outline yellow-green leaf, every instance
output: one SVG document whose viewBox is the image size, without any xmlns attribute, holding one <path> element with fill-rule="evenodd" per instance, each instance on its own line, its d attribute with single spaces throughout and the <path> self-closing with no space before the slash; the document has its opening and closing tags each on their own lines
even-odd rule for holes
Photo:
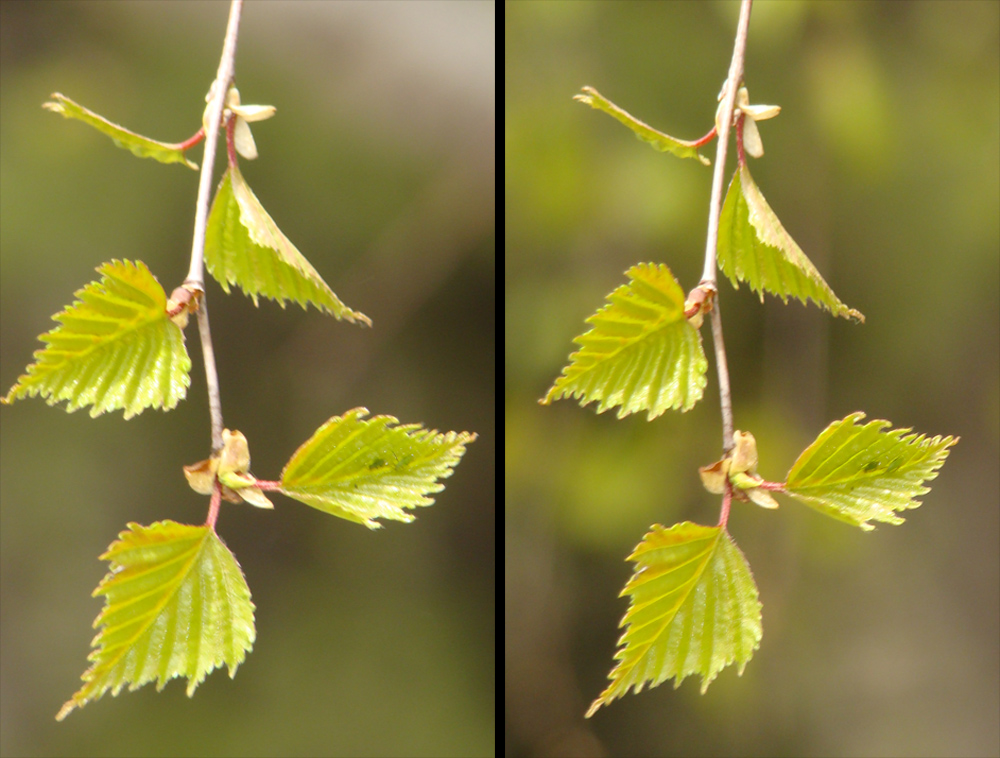
<svg viewBox="0 0 1000 758">
<path fill-rule="evenodd" d="M 909 434 L 909 428 L 884 430 L 892 425 L 886 420 L 873 420 L 865 424 L 858 424 L 866 415 L 857 411 L 841 420 L 831 423 L 799 457 L 788 474 L 785 492 L 822 513 L 868 531 L 874 529 L 871 520 L 900 525 L 904 520 L 895 512 L 918 507 L 921 503 L 914 499 L 930 491 L 923 483 L 934 479 L 958 438 Z"/>
<path fill-rule="evenodd" d="M 592 87 L 586 86 L 582 88 L 582 94 L 575 95 L 573 99 L 607 113 L 625 125 L 634 132 L 639 139 L 648 143 L 655 149 L 662 152 L 669 152 L 680 158 L 695 158 L 705 165 L 710 165 L 710 160 L 699 154 L 695 143 L 678 139 L 660 132 L 641 121 L 605 98 Z"/>
<path fill-rule="evenodd" d="M 198 166 L 186 158 L 183 150 L 176 144 L 160 142 L 134 133 L 114 123 L 83 107 L 58 92 L 51 95 L 54 101 L 42 104 L 44 108 L 68 118 L 80 120 L 110 137 L 116 145 L 140 157 L 151 158 L 163 163 L 181 163 L 196 171 Z"/>
<path fill-rule="evenodd" d="M 564 396 L 580 398 L 582 405 L 598 400 L 598 413 L 619 405 L 618 418 L 646 409 L 650 421 L 673 407 L 687 411 L 701 398 L 706 382 L 707 363 L 699 333 L 684 316 L 684 293 L 666 265 L 649 263 L 636 265 L 626 272 L 632 282 L 621 286 L 608 296 L 609 304 L 586 320 L 594 328 L 573 340 L 582 348 L 570 356 L 570 361 L 541 402 L 547 404 Z"/>
<path fill-rule="evenodd" d="M 406 509 L 433 504 L 430 495 L 444 489 L 441 480 L 449 477 L 470 443 L 476 439 L 476 434 L 449 432 L 444 434 L 422 428 L 419 424 L 398 425 L 397 419 L 391 416 L 376 416 L 364 421 L 368 411 L 363 408 L 356 408 L 338 417 L 332 417 L 300 447 L 285 466 L 281 479 L 281 492 L 318 509 L 374 529 L 382 526 L 375 520 L 381 518 L 410 522 L 414 517 Z"/>
<path fill-rule="evenodd" d="M 96 268 L 102 275 L 101 282 L 92 282 L 74 294 L 79 300 L 52 318 L 61 325 L 39 338 L 48 345 L 34 353 L 35 360 L 3 399 L 4 404 L 28 396 L 42 395 L 50 405 L 66 399 L 68 412 L 92 404 L 90 415 L 96 416 L 106 411 L 123 409 L 126 420 L 148 407 L 171 410 L 187 393 L 191 363 L 184 344 L 183 332 L 166 314 L 166 293 L 144 263 L 113 260 Z"/>
<path fill-rule="evenodd" d="M 718 260 L 720 268 L 737 288 L 739 281 L 745 281 L 753 291 L 758 293 L 762 302 L 765 289 L 786 302 L 791 295 L 806 304 L 809 298 L 838 316 L 864 321 L 863 315 L 840 301 L 812 263 L 784 228 L 754 182 L 747 167 L 743 164 L 734 175 L 719 219 Z"/>
<path fill-rule="evenodd" d="M 611 683 L 590 707 L 585 716 L 591 717 L 598 708 L 627 693 L 631 687 L 638 694 L 647 683 L 654 687 L 671 677 L 676 689 L 687 675 L 700 674 L 702 694 L 722 669 L 736 662 L 740 675 L 762 638 L 761 609 L 757 589 L 746 560 L 726 531 L 720 527 L 707 527 L 683 521 L 668 529 L 655 524 L 627 560 L 637 563 L 634 574 L 620 594 L 630 596 L 630 606 L 620 626 L 628 625 L 614 658 L 619 661 L 609 676 Z"/>
<path fill-rule="evenodd" d="M 131 523 L 101 558 L 110 562 L 110 569 L 93 594 L 105 596 L 105 606 L 93 625 L 101 627 L 89 657 L 93 665 L 81 676 L 85 684 L 62 708 L 56 718 L 60 721 L 74 709 L 99 698 L 110 689 L 114 696 L 127 684 L 130 692 L 155 679 L 159 691 L 175 676 L 188 678 L 187 693 L 189 698 L 208 673 L 225 663 L 232 678 L 255 641 L 254 608 L 246 582 L 237 560 L 211 528 L 164 521 L 147 526 Z"/>
<path fill-rule="evenodd" d="M 231 284 L 237 284 L 257 305 L 259 295 L 275 300 L 284 308 L 286 300 L 295 301 L 305 308 L 310 304 L 341 319 L 371 325 L 370 319 L 362 313 L 350 309 L 338 298 L 308 261 L 284 235 L 264 209 L 245 181 L 237 167 L 231 166 L 224 175 L 214 199 L 207 226 L 205 248 L 205 264 L 210 273 L 228 294 Z"/>
</svg>

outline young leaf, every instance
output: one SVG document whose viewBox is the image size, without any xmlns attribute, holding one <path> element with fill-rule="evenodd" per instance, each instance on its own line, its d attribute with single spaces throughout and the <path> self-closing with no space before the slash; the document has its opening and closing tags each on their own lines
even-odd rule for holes
<svg viewBox="0 0 1000 758">
<path fill-rule="evenodd" d="M 626 272 L 632 282 L 621 286 L 608 296 L 609 304 L 587 319 L 594 328 L 573 340 L 582 348 L 570 356 L 570 363 L 540 402 L 545 405 L 564 396 L 582 398 L 581 405 L 599 400 L 598 413 L 619 405 L 618 418 L 647 409 L 649 421 L 674 407 L 687 411 L 701 398 L 706 382 L 707 361 L 703 351 L 700 334 L 686 319 L 684 313 L 685 295 L 668 268 L 661 264 L 639 264 Z"/>
<path fill-rule="evenodd" d="M 796 297 L 805 304 L 809 298 L 838 316 L 849 317 L 864 322 L 863 315 L 840 301 L 811 262 L 783 227 L 754 182 L 747 167 L 743 164 L 734 175 L 719 219 L 718 260 L 721 269 L 737 288 L 739 281 L 744 281 L 763 299 L 764 289 L 780 297 L 786 304 L 789 296 Z"/>
<path fill-rule="evenodd" d="M 683 522 L 668 529 L 655 524 L 627 560 L 636 562 L 636 570 L 620 595 L 630 595 L 630 606 L 620 626 L 628 625 L 614 658 L 619 661 L 609 676 L 611 683 L 587 710 L 586 717 L 592 716 L 598 708 L 627 693 L 631 686 L 637 694 L 648 681 L 652 687 L 673 676 L 676 689 L 687 675 L 698 673 L 702 678 L 702 694 L 722 669 L 737 662 L 740 675 L 762 639 L 761 607 L 756 586 L 744 556 L 724 529 Z"/>
<path fill-rule="evenodd" d="M 638 138 L 650 144 L 658 151 L 671 153 L 678 157 L 685 158 L 695 158 L 705 165 L 710 165 L 710 160 L 699 154 L 695 143 L 677 139 L 656 130 L 636 118 L 602 96 L 592 87 L 586 86 L 581 89 L 584 94 L 576 94 L 573 99 L 591 106 L 596 109 L 604 111 L 631 129 Z"/>
<path fill-rule="evenodd" d="M 40 337 L 48 346 L 34 353 L 35 361 L 1 401 L 7 404 L 26 396 L 42 395 L 50 405 L 68 399 L 67 412 L 92 404 L 91 417 L 121 407 L 127 420 L 148 407 L 171 409 L 186 395 L 191 362 L 186 350 L 182 331 L 166 314 L 166 293 L 144 263 L 113 260 L 96 268 L 102 275 L 101 282 L 92 282 L 74 294 L 78 301 L 52 318 L 61 325 Z"/>
<path fill-rule="evenodd" d="M 866 414 L 857 412 L 830 424 L 799 457 L 789 472 L 785 488 L 786 493 L 827 515 L 869 531 L 875 528 L 868 520 L 897 524 L 905 521 L 894 512 L 918 507 L 921 503 L 914 499 L 930 491 L 923 482 L 934 479 L 958 438 L 909 434 L 910 429 L 882 430 L 892 425 L 886 420 L 873 420 L 863 425 L 857 424 Z"/>
<path fill-rule="evenodd" d="M 376 416 L 368 420 L 361 419 L 369 412 L 363 408 L 355 408 L 342 416 L 329 419 L 296 452 L 283 469 L 280 490 L 286 495 L 318 509 L 374 529 L 382 526 L 374 519 L 383 518 L 409 522 L 415 518 L 405 510 L 434 503 L 428 495 L 442 490 L 444 486 L 439 480 L 449 477 L 464 453 L 466 445 L 475 440 L 477 435 L 465 432 L 441 434 L 414 424 L 396 426 L 397 419 L 390 416 Z"/>
<path fill-rule="evenodd" d="M 308 261 L 281 232 L 246 183 L 237 167 L 231 166 L 224 175 L 213 202 L 206 231 L 205 262 L 207 269 L 228 294 L 231 284 L 235 283 L 258 304 L 258 295 L 275 300 L 284 308 L 286 300 L 293 300 L 305 308 L 310 303 L 340 319 L 372 325 L 368 317 L 347 307 L 332 291 Z"/>
<path fill-rule="evenodd" d="M 83 121 L 111 138 L 117 146 L 129 150 L 138 157 L 152 158 L 162 163 L 181 163 L 197 171 L 198 166 L 186 158 L 183 150 L 176 144 L 160 142 L 134 133 L 101 117 L 59 93 L 49 95 L 56 101 L 44 103 L 42 107 L 66 117 Z"/>
<path fill-rule="evenodd" d="M 56 718 L 61 721 L 71 711 L 101 697 L 109 688 L 114 696 L 128 683 L 130 692 L 155 679 L 160 691 L 168 680 L 181 675 L 188 679 L 187 692 L 189 698 L 208 673 L 225 663 L 232 678 L 255 641 L 254 608 L 248 587 L 237 560 L 213 530 L 206 526 L 190 526 L 163 520 L 147 527 L 132 522 L 101 558 L 110 562 L 110 570 L 93 594 L 105 596 L 105 606 L 93 625 L 102 627 L 92 644 L 95 649 L 89 655 L 92 665 L 82 676 L 85 685 L 61 708 Z"/>
</svg>

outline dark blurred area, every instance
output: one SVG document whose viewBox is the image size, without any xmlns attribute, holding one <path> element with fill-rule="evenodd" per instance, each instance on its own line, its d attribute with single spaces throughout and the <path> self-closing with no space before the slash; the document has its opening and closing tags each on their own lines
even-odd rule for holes
<svg viewBox="0 0 1000 758">
<path fill-rule="evenodd" d="M 256 475 L 276 479 L 285 461 L 326 419 L 357 406 L 441 430 L 468 430 L 479 434 L 442 493 L 408 525 L 391 522 L 375 533 L 279 496 L 274 512 L 224 504 L 217 530 L 241 563 L 256 604 L 257 641 L 234 681 L 216 670 L 188 700 L 181 681 L 104 698 L 57 724 L 53 715 L 79 685 L 100 602 L 90 597 L 106 568 L 97 558 L 129 521 L 203 523 L 209 502 L 188 489 L 180 467 L 206 457 L 210 441 L 204 374 L 196 326 L 185 332 L 193 364 L 188 398 L 169 414 L 149 410 L 126 423 L 119 411 L 94 419 L 30 398 L 0 411 L 0 600 L 0 753 L 7 755 L 426 755 L 491 755 L 495 749 L 495 5 L 491 3 L 375 3 L 253 2 L 244 6 L 235 77 L 245 103 L 274 104 L 278 116 L 253 128 L 260 158 L 240 168 L 264 207 L 346 304 L 372 317 L 371 330 L 262 299 L 259 309 L 237 290 L 228 297 L 210 280 L 207 291 L 226 424 L 248 436 Z M 165 141 L 183 141 L 199 127 L 207 89 L 216 74 L 229 5 L 221 2 L 5 2 L 0 3 L 0 337 L 0 383 L 5 393 L 23 371 L 56 313 L 111 259 L 143 260 L 169 293 L 187 274 L 198 174 L 182 167 L 137 159 L 88 126 L 47 113 L 40 106 L 56 90 L 131 130 Z"/>
<path fill-rule="evenodd" d="M 754 2 L 745 71 L 751 103 L 782 105 L 781 115 L 759 125 L 766 153 L 749 168 L 772 208 L 843 301 L 868 316 L 859 326 L 794 301 L 788 304 L 719 282 L 737 428 L 755 432 L 764 477 L 782 480 L 797 455 L 828 423 L 858 409 L 921 433 L 962 436 L 920 508 L 906 513 L 906 524 L 863 533 L 786 499 L 773 513 L 737 503 L 728 528 L 752 567 L 763 605 L 764 640 L 740 679 L 731 666 L 700 696 L 698 677 L 617 700 L 586 722 L 581 715 L 605 686 L 628 600 L 617 597 L 631 570 L 624 560 L 652 523 L 717 523 L 719 502 L 702 489 L 696 469 L 719 458 L 721 434 L 710 329 L 702 330 L 711 365 L 704 400 L 687 414 L 671 412 L 650 423 L 642 413 L 621 419 L 565 399 L 545 408 L 536 404 L 565 365 L 585 322 L 637 261 L 667 262 L 687 292 L 701 277 L 712 170 L 654 151 L 616 121 L 570 99 L 587 84 L 647 123 L 678 138 L 693 139 L 709 131 L 730 61 L 738 2 L 510 2 L 505 16 L 505 756 L 759 755 L 764 756 L 983 756 L 1000 754 L 1000 107 L 1000 4 L 992 2 L 784 2 Z"/>
</svg>

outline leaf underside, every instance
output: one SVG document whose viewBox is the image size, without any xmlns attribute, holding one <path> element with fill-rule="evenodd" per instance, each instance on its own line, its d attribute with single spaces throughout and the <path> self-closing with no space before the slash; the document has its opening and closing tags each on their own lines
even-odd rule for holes
<svg viewBox="0 0 1000 758">
<path fill-rule="evenodd" d="M 812 263 L 784 228 L 766 201 L 744 164 L 734 175 L 719 219 L 718 260 L 720 268 L 736 287 L 741 280 L 762 298 L 765 290 L 787 301 L 791 295 L 806 304 L 809 298 L 837 316 L 864 321 L 863 315 L 840 301 Z"/>
<path fill-rule="evenodd" d="M 102 277 L 101 282 L 92 282 L 74 294 L 78 301 L 52 318 L 61 325 L 40 337 L 47 347 L 34 353 L 35 360 L 3 399 L 4 404 L 28 396 L 42 395 L 50 405 L 66 399 L 68 412 L 90 404 L 92 418 L 109 410 L 123 409 L 126 420 L 148 407 L 170 410 L 187 394 L 191 362 L 184 345 L 183 331 L 166 315 L 166 294 L 144 263 L 114 260 L 97 268 Z"/>
<path fill-rule="evenodd" d="M 684 317 L 684 293 L 666 265 L 638 264 L 626 272 L 632 282 L 621 286 L 608 296 L 609 304 L 587 319 L 594 328 L 573 340 L 582 348 L 570 356 L 570 361 L 541 402 L 546 404 L 565 396 L 581 398 L 581 406 L 598 400 L 598 413 L 619 405 L 618 418 L 646 409 L 650 421 L 673 407 L 687 411 L 701 398 L 706 382 L 707 364 L 699 332 Z"/>
<path fill-rule="evenodd" d="M 583 94 L 574 95 L 574 99 L 602 111 L 607 113 L 633 131 L 639 139 L 648 143 L 655 149 L 661 152 L 669 152 L 678 157 L 685 158 L 694 158 L 698 160 L 704 165 L 710 165 L 710 160 L 698 153 L 695 143 L 678 139 L 660 132 L 641 121 L 602 96 L 592 87 L 586 86 L 582 88 Z"/>
<path fill-rule="evenodd" d="M 198 166 L 186 158 L 184 152 L 175 144 L 161 142 L 139 135 L 111 122 L 59 93 L 49 95 L 56 101 L 43 104 L 46 109 L 72 119 L 81 120 L 111 138 L 118 147 L 129 150 L 137 156 L 154 159 L 162 163 L 181 163 L 192 169 L 197 170 Z"/>
<path fill-rule="evenodd" d="M 619 661 L 609 676 L 611 683 L 591 705 L 586 716 L 591 717 L 598 708 L 627 693 L 631 686 L 637 694 L 648 681 L 651 687 L 675 677 L 675 690 L 688 674 L 702 675 L 702 694 L 722 669 L 737 662 L 740 675 L 762 638 L 761 609 L 756 586 L 744 556 L 724 529 L 685 522 L 666 528 L 655 524 L 628 558 L 637 564 L 633 575 L 620 595 L 630 595 L 630 606 L 620 626 L 628 625 L 614 658 Z"/>
<path fill-rule="evenodd" d="M 333 417 L 317 430 L 295 453 L 284 468 L 280 484 L 283 493 L 317 509 L 375 529 L 382 526 L 375 520 L 381 518 L 409 522 L 415 517 L 406 510 L 432 504 L 430 495 L 443 489 L 442 479 L 449 477 L 465 452 L 465 447 L 477 438 L 475 434 L 450 432 L 444 434 L 422 428 L 419 424 L 398 425 L 397 419 L 391 416 L 376 416 L 365 420 L 368 410 L 358 407 L 340 416 Z"/>
<path fill-rule="evenodd" d="M 164 520 L 146 527 L 132 522 L 101 558 L 110 562 L 110 569 L 93 594 L 105 596 L 105 606 L 93 625 L 102 627 L 92 644 L 95 649 L 89 655 L 92 665 L 82 676 L 85 685 L 63 706 L 56 718 L 60 721 L 74 709 L 101 697 L 108 689 L 115 696 L 127 684 L 131 692 L 156 679 L 159 692 L 172 677 L 183 676 L 188 679 L 187 692 L 189 698 L 208 673 L 225 663 L 232 678 L 255 641 L 254 608 L 248 587 L 237 560 L 213 530 L 205 526 L 190 526 Z"/>
<path fill-rule="evenodd" d="M 899 525 L 905 521 L 895 512 L 918 507 L 921 503 L 915 499 L 929 491 L 924 482 L 934 479 L 958 438 L 909 434 L 910 429 L 884 429 L 892 425 L 886 420 L 875 420 L 859 425 L 865 414 L 856 412 L 829 425 L 799 457 L 789 472 L 785 488 L 787 494 L 825 514 L 868 531 L 874 529 L 870 520 Z"/>
<path fill-rule="evenodd" d="M 207 225 L 205 247 L 205 264 L 210 273 L 228 294 L 231 284 L 237 284 L 258 306 L 258 295 L 277 301 L 284 309 L 286 301 L 291 300 L 306 308 L 309 303 L 339 319 L 372 325 L 368 317 L 347 307 L 333 292 L 309 262 L 284 235 L 264 209 L 243 178 L 237 167 L 231 166 L 225 174 L 215 196 Z"/>
</svg>

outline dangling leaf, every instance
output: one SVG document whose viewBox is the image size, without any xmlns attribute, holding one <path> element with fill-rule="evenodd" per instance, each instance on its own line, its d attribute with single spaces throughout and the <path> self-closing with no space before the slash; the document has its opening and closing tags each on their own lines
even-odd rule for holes
<svg viewBox="0 0 1000 758">
<path fill-rule="evenodd" d="M 83 675 L 84 686 L 63 706 L 56 718 L 60 721 L 75 708 L 102 697 L 109 689 L 114 696 L 127 684 L 130 692 L 155 679 L 160 691 L 170 679 L 181 675 L 188 679 L 187 692 L 189 698 L 208 673 L 225 663 L 232 678 L 255 641 L 254 608 L 246 582 L 237 560 L 211 528 L 164 521 L 147 526 L 131 523 L 101 558 L 110 562 L 110 570 L 93 594 L 105 596 L 105 606 L 93 625 L 101 627 L 89 657 L 93 664 Z"/>
<path fill-rule="evenodd" d="M 363 421 L 368 409 L 356 408 L 341 416 L 329 419 L 296 452 L 283 469 L 280 490 L 285 494 L 317 509 L 375 529 L 381 526 L 375 519 L 382 518 L 410 522 L 415 517 L 405 510 L 433 504 L 430 495 L 445 488 L 439 480 L 449 477 L 465 451 L 465 447 L 476 439 L 476 434 L 450 432 L 443 434 L 412 424 L 396 426 L 398 420 L 391 416 L 377 416 Z"/>
<path fill-rule="evenodd" d="M 582 348 L 570 356 L 570 363 L 540 402 L 546 405 L 564 396 L 582 398 L 581 405 L 599 400 L 598 413 L 619 405 L 618 418 L 647 409 L 649 421 L 674 407 L 687 411 L 701 398 L 706 382 L 707 363 L 698 331 L 686 320 L 684 313 L 685 295 L 668 268 L 661 264 L 639 264 L 626 272 L 632 282 L 621 286 L 608 296 L 609 304 L 586 320 L 594 328 L 573 340 Z"/>
<path fill-rule="evenodd" d="M 678 157 L 685 158 L 695 158 L 705 165 L 710 165 L 710 160 L 699 154 L 695 143 L 677 139 L 656 130 L 636 118 L 602 96 L 592 87 L 586 86 L 582 88 L 583 94 L 576 94 L 573 99 L 591 106 L 596 109 L 604 111 L 631 129 L 638 138 L 650 144 L 658 151 L 671 153 Z"/>
<path fill-rule="evenodd" d="M 50 96 L 56 101 L 44 103 L 42 107 L 66 117 L 83 121 L 111 138 L 117 146 L 129 150 L 138 157 L 151 158 L 163 163 L 181 163 L 197 171 L 198 166 L 186 158 L 184 152 L 178 144 L 160 142 L 134 133 L 101 117 L 59 93 L 54 93 Z"/>
<path fill-rule="evenodd" d="M 786 302 L 790 295 L 805 303 L 811 299 L 835 315 L 865 321 L 862 314 L 848 307 L 838 299 L 815 267 L 783 227 L 754 182 L 747 167 L 743 164 L 734 175 L 719 219 L 718 254 L 719 266 L 736 288 L 739 281 L 744 281 L 762 298 L 766 289 Z"/>
<path fill-rule="evenodd" d="M 310 303 L 340 319 L 372 325 L 368 317 L 347 307 L 332 291 L 308 261 L 282 233 L 251 191 L 236 166 L 231 166 L 225 174 L 214 199 L 206 231 L 205 254 L 206 268 L 228 294 L 231 284 L 235 283 L 258 304 L 259 295 L 275 300 L 283 307 L 286 300 L 296 301 L 304 308 Z"/>
<path fill-rule="evenodd" d="M 5 404 L 26 396 L 42 395 L 51 406 L 62 400 L 69 401 L 66 410 L 70 412 L 86 405 L 93 405 L 90 416 L 121 408 L 127 420 L 148 407 L 170 410 L 184 397 L 189 383 L 190 359 L 185 348 L 183 332 L 166 314 L 166 293 L 144 263 L 114 260 L 97 268 L 102 277 L 101 282 L 92 282 L 74 294 L 78 301 L 52 318 L 61 326 L 39 337 L 48 346 L 34 353 L 35 360 L 3 399 Z"/>
<path fill-rule="evenodd" d="M 909 434 L 910 429 L 883 430 L 891 423 L 884 420 L 874 420 L 862 425 L 857 424 L 866 414 L 857 412 L 830 424 L 809 447 L 804 450 L 789 472 L 785 488 L 787 493 L 820 512 L 868 531 L 875 528 L 868 520 L 900 525 L 904 520 L 895 512 L 918 507 L 921 503 L 914 498 L 930 492 L 922 483 L 935 479 L 949 452 L 948 448 L 957 443 L 958 438 Z"/>
<path fill-rule="evenodd" d="M 690 673 L 702 675 L 702 694 L 722 669 L 737 662 L 740 675 L 762 639 L 761 607 L 756 586 L 744 556 L 724 529 L 683 522 L 668 529 L 655 524 L 627 560 L 636 562 L 635 572 L 620 595 L 630 595 L 630 607 L 620 625 L 629 627 L 621 637 L 615 658 L 618 662 L 609 676 L 611 683 L 587 710 L 586 717 L 592 716 L 598 708 L 627 693 L 631 686 L 637 694 L 648 681 L 651 687 L 675 677 L 675 689 Z"/>
</svg>

